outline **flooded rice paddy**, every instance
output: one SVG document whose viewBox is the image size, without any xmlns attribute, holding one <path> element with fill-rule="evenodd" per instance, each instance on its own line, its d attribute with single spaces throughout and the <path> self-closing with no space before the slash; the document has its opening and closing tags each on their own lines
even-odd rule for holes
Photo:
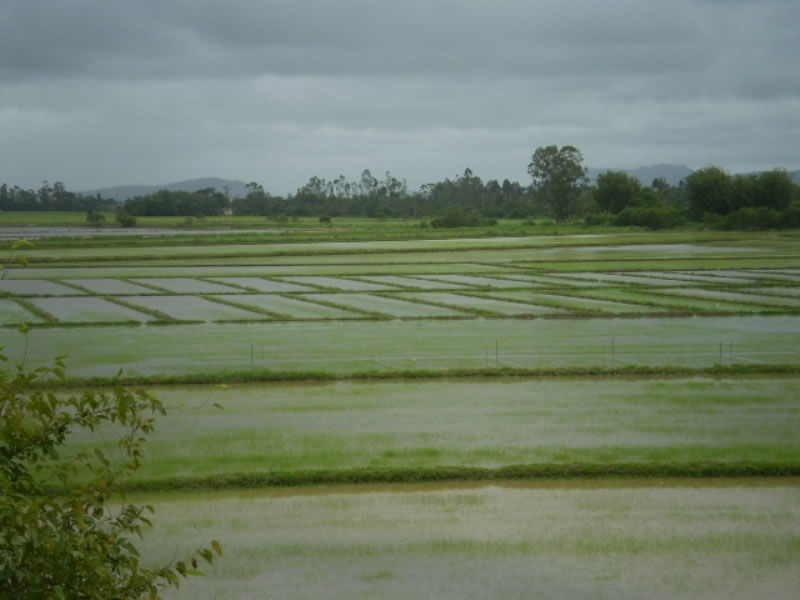
<svg viewBox="0 0 800 600">
<path fill-rule="evenodd" d="M 27 353 L 28 365 L 48 364 L 54 355 L 68 354 L 67 364 L 72 376 L 112 375 L 120 369 L 139 374 L 173 374 L 220 372 L 255 367 L 281 371 L 324 371 L 341 375 L 372 370 L 387 372 L 417 369 L 484 368 L 490 366 L 528 368 L 588 367 L 622 365 L 658 366 L 663 365 L 702 367 L 718 364 L 795 363 L 800 355 L 800 315 L 750 316 L 614 319 L 488 319 L 405 321 L 398 320 L 370 321 L 207 323 L 188 325 L 66 328 L 32 329 L 26 339 L 13 329 L 4 333 L 5 350 L 12 361 Z M 174 313 L 216 318 L 230 318 L 239 311 L 207 300 L 190 306 L 186 300 L 200 297 L 160 296 L 136 298 L 143 303 L 159 298 L 153 306 L 163 310 L 162 299 L 174 302 Z"/>
<path fill-rule="evenodd" d="M 714 481 L 673 482 L 667 485 L 650 482 L 561 482 L 557 485 L 424 486 L 337 488 L 311 488 L 292 492 L 155 496 L 144 498 L 156 506 L 155 531 L 144 539 L 144 553 L 158 564 L 215 538 L 223 543 L 226 555 L 209 570 L 213 577 L 188 580 L 175 598 L 457 598 L 699 598 L 793 598 L 800 584 L 800 480 L 784 480 L 747 480 L 721 485 Z"/>
</svg>

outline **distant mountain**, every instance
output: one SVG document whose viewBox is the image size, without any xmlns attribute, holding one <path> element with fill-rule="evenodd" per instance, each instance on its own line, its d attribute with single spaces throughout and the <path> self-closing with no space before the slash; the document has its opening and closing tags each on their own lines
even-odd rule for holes
<svg viewBox="0 0 800 600">
<path fill-rule="evenodd" d="M 202 189 L 211 188 L 227 193 L 230 198 L 243 197 L 247 195 L 246 183 L 238 180 L 231 180 L 212 177 L 195 179 L 161 185 L 136 185 L 118 186 L 82 191 L 82 195 L 94 195 L 98 193 L 107 198 L 122 202 L 129 198 L 154 193 L 160 190 L 195 192 Z"/>
<path fill-rule="evenodd" d="M 588 176 L 593 182 L 596 181 L 598 175 L 612 170 L 617 171 L 622 171 L 635 178 L 645 185 L 650 186 L 655 178 L 662 177 L 672 186 L 676 186 L 693 172 L 691 169 L 683 165 L 663 164 L 658 164 L 651 166 L 641 166 L 634 169 L 606 169 L 588 168 Z"/>
</svg>

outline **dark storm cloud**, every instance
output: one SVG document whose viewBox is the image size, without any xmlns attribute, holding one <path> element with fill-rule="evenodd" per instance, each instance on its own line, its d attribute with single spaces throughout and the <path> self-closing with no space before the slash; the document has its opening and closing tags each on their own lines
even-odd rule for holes
<svg viewBox="0 0 800 600">
<path fill-rule="evenodd" d="M 425 1 L 386 2 L 371 0 L 294 0 L 209 2 L 204 0 L 113 2 L 106 0 L 9 0 L 0 20 L 0 60 L 6 75 L 81 75 L 127 78 L 252 75 L 267 73 L 365 76 L 426 75 L 441 77 L 467 77 L 554 76 L 573 73 L 654 73 L 701 68 L 726 55 L 748 49 L 756 39 L 760 53 L 788 66 L 791 59 L 783 43 L 796 43 L 793 29 L 800 12 L 793 2 L 724 3 L 675 1 L 645 3 L 627 0 L 539 2 L 519 1 Z"/>
<path fill-rule="evenodd" d="M 695 168 L 714 161 L 735 169 L 769 168 L 794 159 L 800 109 L 800 69 L 795 58 L 800 50 L 800 1 L 641 0 L 469 0 L 267 0 L 6 0 L 0 6 L 0 164 L 9 174 L 0 178 L 19 183 L 60 178 L 89 188 L 108 183 L 149 182 L 212 174 L 264 180 L 273 191 L 292 191 L 310 176 L 356 175 L 363 168 L 390 169 L 417 184 L 461 172 L 469 164 L 482 176 L 526 178 L 524 166 L 537 144 L 574 143 L 595 166 L 635 166 L 644 162 L 683 162 Z"/>
</svg>

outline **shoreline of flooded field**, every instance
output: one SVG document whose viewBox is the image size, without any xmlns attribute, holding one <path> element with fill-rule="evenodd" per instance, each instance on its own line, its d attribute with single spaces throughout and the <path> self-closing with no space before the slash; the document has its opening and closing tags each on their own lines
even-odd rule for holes
<svg viewBox="0 0 800 600">
<path fill-rule="evenodd" d="M 546 478 L 523 480 L 478 480 L 381 483 L 336 484 L 305 485 L 248 489 L 232 488 L 213 490 L 173 490 L 126 493 L 127 500 L 151 499 L 158 502 L 184 501 L 194 496 L 200 497 L 204 500 L 235 498 L 243 499 L 309 497 L 395 493 L 432 493 L 452 491 L 477 491 L 495 488 L 503 490 L 577 490 L 672 489 L 676 488 L 697 489 L 754 488 L 770 488 L 787 487 L 800 489 L 800 476 L 779 477 L 623 477 L 589 478 Z"/>
</svg>

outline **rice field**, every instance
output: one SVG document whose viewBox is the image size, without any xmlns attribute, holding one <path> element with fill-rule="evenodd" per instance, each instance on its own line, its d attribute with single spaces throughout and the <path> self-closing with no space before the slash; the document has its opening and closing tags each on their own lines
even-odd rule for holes
<svg viewBox="0 0 800 600">
<path fill-rule="evenodd" d="M 10 299 L 0 298 L 0 325 L 13 325 L 22 322 L 40 322 L 41 320 L 36 314 L 29 311 L 19 304 Z"/>
<path fill-rule="evenodd" d="M 412 368 L 433 370 L 483 368 L 487 366 L 533 368 L 606 367 L 616 365 L 663 366 L 712 366 L 716 364 L 795 364 L 800 356 L 799 339 L 800 315 L 755 316 L 735 316 L 650 318 L 556 319 L 379 320 L 204 323 L 130 327 L 30 329 L 26 357 L 29 365 L 47 364 L 55 353 L 66 354 L 70 372 L 76 376 L 110 376 L 121 368 L 135 373 L 156 375 L 198 373 L 217 374 L 257 367 L 279 372 L 323 371 L 343 376 L 367 371 L 402 372 Z M 135 297 L 135 303 L 165 310 L 177 318 L 210 316 L 217 320 L 267 317 L 193 297 Z M 4 336 L 7 355 L 14 361 L 20 358 L 27 344 L 21 334 L 9 329 Z M 186 301 L 199 300 L 194 312 L 186 311 Z"/>
<path fill-rule="evenodd" d="M 523 287 L 527 287 L 526 283 L 512 279 L 502 279 L 486 277 L 469 276 L 461 275 L 441 275 L 437 276 L 425 276 L 425 278 L 443 282 L 461 284 L 466 286 L 477 287 L 512 288 Z"/>
<path fill-rule="evenodd" d="M 260 316 L 253 312 L 205 299 L 197 296 L 182 295 L 180 296 L 134 296 L 126 297 L 127 301 L 135 305 L 165 313 L 178 320 L 195 320 L 208 321 L 246 319 L 256 319 Z M 179 344 L 181 340 L 176 340 Z"/>
<path fill-rule="evenodd" d="M 467 289 L 467 286 L 454 283 L 452 281 L 436 280 L 427 279 L 422 277 L 405 277 L 394 275 L 373 275 L 375 276 L 363 277 L 362 279 L 380 284 L 384 284 L 407 289 L 423 289 L 427 290 L 446 289 Z"/>
<path fill-rule="evenodd" d="M 74 279 L 64 280 L 65 285 L 77 286 L 86 289 L 88 293 L 107 295 L 136 295 L 141 294 L 154 293 L 152 289 L 138 285 L 132 282 L 116 279 L 107 278 L 103 279 Z"/>
<path fill-rule="evenodd" d="M 389 469 L 446 466 L 494 468 L 522 464 L 627 463 L 669 464 L 708 461 L 789 461 L 800 455 L 800 381 L 797 377 L 732 379 L 695 378 L 598 380 L 591 379 L 347 382 L 296 384 L 167 387 L 157 389 L 157 395 L 171 408 L 147 443 L 147 457 L 136 476 L 137 480 L 223 476 L 227 473 L 277 472 L 371 468 Z M 89 434 L 81 439 L 88 443 L 94 436 Z"/>
<path fill-rule="evenodd" d="M 794 598 L 800 585 L 800 544 L 800 489 L 796 480 L 777 484 L 765 480 L 724 483 L 703 480 L 688 482 L 602 482 L 519 485 L 374 487 L 170 496 L 145 498 L 156 507 L 154 535 L 145 537 L 143 551 L 157 565 L 216 538 L 223 541 L 226 555 L 208 570 L 209 577 L 194 578 L 184 583 L 175 598 L 305 598 L 326 599 L 379 598 L 600 598 L 709 599 Z"/>
<path fill-rule="evenodd" d="M 257 292 L 270 293 L 279 293 L 300 292 L 313 291 L 315 288 L 303 285 L 258 277 L 217 277 L 213 280 L 225 285 L 231 285 Z"/>
<path fill-rule="evenodd" d="M 276 294 L 254 294 L 239 296 L 225 296 L 226 300 L 233 301 L 243 306 L 251 306 L 293 319 L 323 319 L 327 320 L 336 319 L 351 319 L 358 318 L 363 315 L 335 307 L 322 304 L 312 301 L 316 295 L 310 295 L 302 297 L 289 297 Z"/>
<path fill-rule="evenodd" d="M 476 484 L 465 481 L 429 486 L 324 486 L 245 490 L 224 483 L 264 473 L 418 473 L 451 469 L 505 469 L 528 465 L 653 465 L 776 465 L 793 474 L 799 470 L 800 383 L 796 369 L 800 359 L 800 241 L 793 235 L 673 232 L 435 239 L 334 239 L 308 241 L 310 234 L 232 242 L 209 235 L 207 243 L 148 240 L 104 246 L 99 241 L 51 241 L 31 253 L 31 267 L 7 269 L 0 283 L 1 342 L 11 362 L 37 367 L 64 353 L 69 376 L 112 378 L 118 371 L 143 378 L 187 375 L 224 384 L 158 388 L 170 411 L 150 438 L 136 482 L 167 490 L 171 482 L 211 479 L 230 487 L 221 493 L 149 493 L 139 498 L 157 506 L 155 531 L 143 541 L 144 555 L 156 565 L 217 537 L 226 554 L 204 580 L 189 580 L 176 597 L 406 598 L 410 597 L 791 598 L 799 587 L 800 483 L 794 477 L 678 481 L 664 478 Z M 89 447 L 95 438 L 80 435 L 75 446 Z M 31 324 L 26 335 L 13 326 L 21 319 Z M 236 386 L 245 374 L 262 383 Z"/>
<path fill-rule="evenodd" d="M 56 317 L 60 321 L 73 322 L 85 322 L 146 321 L 152 320 L 153 317 L 145 313 L 136 311 L 126 307 L 118 305 L 98 297 L 55 297 L 51 298 L 40 298 L 32 299 L 31 303 Z"/>
<path fill-rule="evenodd" d="M 387 291 L 396 289 L 396 286 L 377 283 L 372 283 L 355 279 L 336 277 L 308 276 L 283 277 L 282 281 L 304 284 L 324 289 L 333 289 L 347 291 Z"/>
<path fill-rule="evenodd" d="M 454 309 L 417 302 L 411 302 L 395 297 L 380 296 L 372 294 L 361 294 L 349 293 L 329 294 L 323 293 L 308 296 L 313 299 L 339 305 L 345 308 L 353 308 L 394 318 L 463 317 L 464 313 Z"/>
<path fill-rule="evenodd" d="M 668 295 L 659 290 L 654 291 L 620 288 L 599 288 L 590 290 L 584 290 L 574 293 L 582 297 L 641 303 L 646 306 L 658 307 L 664 310 L 674 310 L 691 312 L 726 313 L 738 314 L 745 313 L 760 313 L 779 312 L 766 306 L 749 303 L 739 303 L 729 300 L 716 299 L 678 295 Z"/>
<path fill-rule="evenodd" d="M 742 291 L 723 291 L 717 290 L 695 289 L 688 290 L 671 288 L 666 292 L 673 294 L 727 301 L 732 301 L 742 303 L 747 303 L 758 304 L 769 307 L 776 306 L 796 308 L 800 306 L 800 300 L 795 298 L 783 297 L 761 296 L 755 293 L 749 293 Z"/>
<path fill-rule="evenodd" d="M 167 293 L 188 294 L 205 294 L 234 293 L 240 290 L 236 288 L 219 283 L 214 283 L 197 279 L 185 278 L 143 278 L 141 279 L 132 279 L 131 282 L 135 284 L 139 284 L 159 290 L 163 290 Z"/>
<path fill-rule="evenodd" d="M 605 313 L 609 314 L 644 313 L 657 312 L 657 309 L 641 305 L 568 295 L 561 295 L 532 291 L 513 291 L 509 292 L 492 292 L 492 297 L 551 307 L 548 312 L 555 312 L 572 311 L 580 313 Z"/>
<path fill-rule="evenodd" d="M 398 297 L 441 305 L 455 307 L 476 312 L 480 314 L 515 316 L 540 314 L 553 314 L 561 311 L 540 307 L 479 296 L 467 296 L 456 293 L 438 292 L 408 292 L 397 295 Z"/>
<path fill-rule="evenodd" d="M 30 280 L 24 280 L 6 279 L 0 281 L 0 293 L 18 296 L 61 296 L 80 295 L 84 293 L 71 287 L 51 281 L 34 279 Z"/>
</svg>

